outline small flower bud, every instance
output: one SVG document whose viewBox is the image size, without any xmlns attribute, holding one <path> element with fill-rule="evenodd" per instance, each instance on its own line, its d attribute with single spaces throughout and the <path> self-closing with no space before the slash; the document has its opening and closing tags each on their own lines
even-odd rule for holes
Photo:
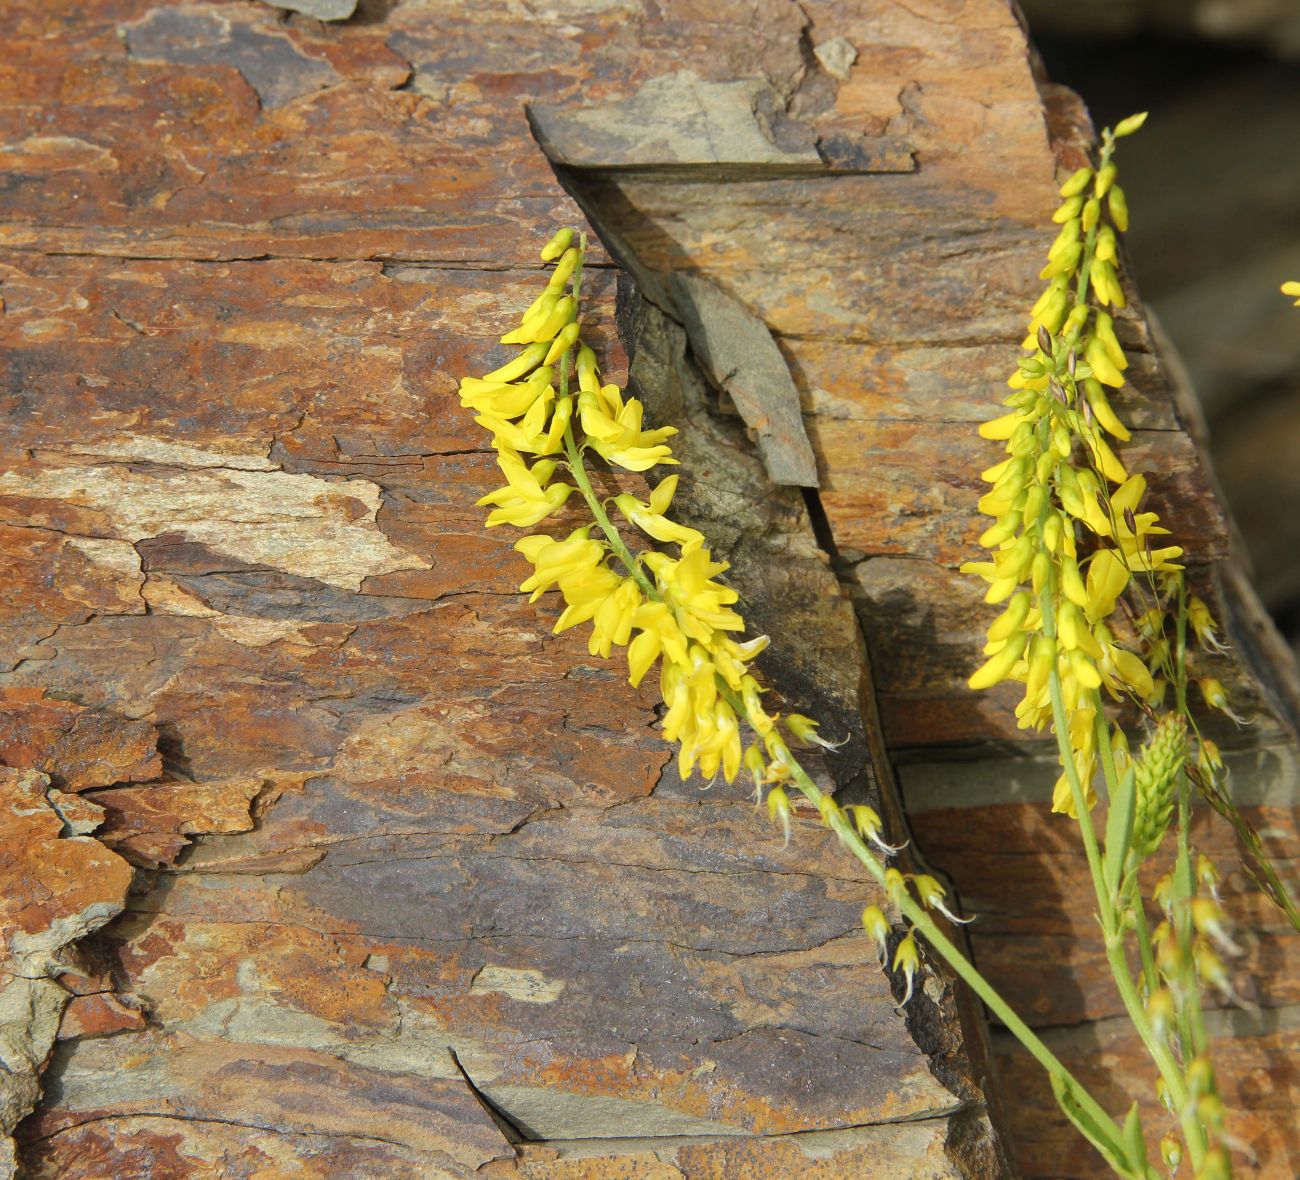
<svg viewBox="0 0 1300 1180">
<path fill-rule="evenodd" d="M 548 262 L 557 258 L 569 248 L 574 236 L 574 230 L 568 226 L 557 231 L 541 250 L 540 257 L 543 262 Z"/>
<path fill-rule="evenodd" d="M 766 762 L 762 749 L 754 742 L 745 751 L 743 757 L 743 765 L 750 773 L 754 780 L 756 792 L 761 791 L 761 787 L 766 771 Z"/>
<path fill-rule="evenodd" d="M 1236 956 L 1243 954 L 1242 948 L 1235 943 L 1228 934 L 1223 923 L 1226 917 L 1216 900 L 1210 897 L 1196 897 L 1191 902 L 1191 914 L 1194 927 L 1201 934 L 1209 938 L 1225 953 Z"/>
<path fill-rule="evenodd" d="M 890 926 L 879 906 L 869 903 L 862 911 L 862 922 L 865 932 L 876 941 L 879 947 L 881 962 L 883 963 L 887 950 L 887 942 L 890 931 Z"/>
<path fill-rule="evenodd" d="M 919 968 L 919 955 L 913 930 L 909 930 L 908 934 L 902 939 L 896 949 L 891 967 L 896 971 L 902 969 L 906 979 L 906 991 L 900 1002 L 900 1007 L 906 1005 L 912 996 L 913 992 L 915 976 Z"/>
<path fill-rule="evenodd" d="M 1182 1161 L 1183 1155 L 1181 1142 L 1173 1132 L 1168 1132 L 1161 1138 L 1159 1146 L 1161 1158 L 1171 1177 L 1175 1175 Z"/>
<path fill-rule="evenodd" d="M 1108 209 L 1115 228 L 1122 232 L 1127 232 L 1129 225 L 1129 219 L 1126 199 L 1123 189 L 1116 184 L 1108 192 Z"/>
<path fill-rule="evenodd" d="M 887 896 L 897 905 L 907 894 L 906 878 L 898 869 L 890 868 L 885 871 L 884 884 Z"/>
<path fill-rule="evenodd" d="M 1144 111 L 1127 117 L 1119 122 L 1114 129 L 1114 138 L 1120 138 L 1133 134 L 1143 126 L 1149 114 Z"/>
<path fill-rule="evenodd" d="M 1211 859 L 1203 853 L 1198 853 L 1196 865 L 1196 878 L 1199 885 L 1204 888 L 1217 900 L 1219 899 L 1218 886 L 1221 876 L 1217 867 Z"/>
<path fill-rule="evenodd" d="M 873 844 L 887 855 L 893 855 L 900 851 L 903 846 L 890 845 L 881 838 L 882 822 L 877 812 L 869 806 L 861 804 L 852 804 L 845 809 L 850 816 L 857 834 L 863 839 Z"/>
<path fill-rule="evenodd" d="M 782 787 L 774 786 L 768 791 L 767 800 L 769 816 L 773 822 L 780 822 L 783 829 L 785 845 L 789 843 L 791 827 L 790 819 L 791 813 L 791 805 L 788 795 Z"/>
<path fill-rule="evenodd" d="M 974 919 L 963 919 L 954 914 L 944 903 L 946 892 L 941 884 L 932 875 L 920 874 L 913 877 L 913 883 L 919 900 L 928 908 L 937 910 L 955 923 L 965 924 Z"/>
<path fill-rule="evenodd" d="M 1164 1037 L 1172 1026 L 1176 1015 L 1175 1003 L 1171 992 L 1166 988 L 1160 987 L 1148 998 L 1146 1006 L 1153 1030 L 1158 1037 Z"/>
<path fill-rule="evenodd" d="M 1066 182 L 1060 187 L 1059 192 L 1062 198 L 1069 198 L 1081 193 L 1093 176 L 1093 171 L 1091 167 L 1085 166 L 1080 168 L 1068 178 Z"/>
<path fill-rule="evenodd" d="M 1201 1167 L 1196 1174 L 1194 1180 L 1231 1180 L 1232 1174 L 1230 1158 L 1228 1152 L 1222 1146 L 1216 1146 L 1207 1153 Z"/>
</svg>

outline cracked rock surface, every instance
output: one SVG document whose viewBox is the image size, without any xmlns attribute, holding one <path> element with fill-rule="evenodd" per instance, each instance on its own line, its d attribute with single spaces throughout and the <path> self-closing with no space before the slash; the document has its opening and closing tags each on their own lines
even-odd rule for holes
<svg viewBox="0 0 1300 1180">
<path fill-rule="evenodd" d="M 938 974 L 905 1014 L 858 923 L 876 891 L 811 821 L 784 848 L 739 786 L 681 784 L 657 731 L 654 696 L 629 688 L 619 662 L 592 664 L 580 635 L 551 636 L 555 605 L 517 594 L 527 566 L 473 502 L 500 482 L 485 437 L 457 404 L 456 381 L 507 359 L 498 339 L 536 294 L 539 243 L 592 208 L 609 251 L 592 248 L 588 336 L 614 379 L 641 382 L 649 406 L 697 435 L 683 502 L 729 555 L 756 623 L 798 641 L 766 667 L 784 701 L 816 706 L 849 742 L 818 773 L 896 813 L 885 748 L 972 734 L 980 709 L 958 688 L 977 652 L 954 647 L 978 616 L 952 582 L 973 529 L 974 478 L 938 473 L 975 455 L 974 431 L 1034 286 L 1055 158 L 1021 30 L 1006 0 L 753 0 L 446 5 L 377 1 L 340 26 L 233 0 L 90 0 L 71 13 L 39 0 L 10 0 L 0 18 L 10 62 L 0 74 L 0 329 L 7 397 L 0 419 L 0 542 L 12 572 L 0 591 L 0 757 L 18 838 L 4 842 L 17 901 L 10 954 L 44 954 L 106 922 L 74 955 L 14 978 L 3 1052 L 16 1063 L 10 1122 L 41 1101 L 16 1130 L 24 1173 L 39 1180 L 503 1177 L 662 1180 L 981 1178 L 1010 1174 L 990 1127 L 978 1024 Z M 1144 353 L 1140 444 L 1175 461 L 1161 496 L 1191 495 L 1212 556 L 1224 535 L 1191 450 Z M 760 355 L 693 352 L 711 324 L 673 321 L 674 290 L 710 291 L 766 341 Z M 641 326 L 621 338 L 614 304 L 619 267 L 638 280 Z M 557 141 L 559 177 L 533 137 L 564 133 L 563 112 L 578 112 L 586 135 Z M 94 859 L 53 882 L 41 855 Z M 878 724 L 866 647 L 874 650 L 885 727 Z M 642 478 L 623 475 L 601 489 L 647 494 Z M 647 110 L 672 119 L 664 135 L 644 134 Z M 1057 124 L 1073 109 L 1048 95 Z"/>
</svg>

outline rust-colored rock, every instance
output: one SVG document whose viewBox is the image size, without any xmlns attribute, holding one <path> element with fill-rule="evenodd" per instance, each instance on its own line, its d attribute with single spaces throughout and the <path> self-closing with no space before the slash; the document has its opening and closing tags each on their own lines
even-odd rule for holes
<svg viewBox="0 0 1300 1180">
<path fill-rule="evenodd" d="M 156 728 L 147 721 L 126 719 L 70 701 L 46 698 L 44 688 L 12 687 L 0 689 L 0 763 L 13 767 L 38 770 L 48 774 L 56 786 L 71 793 L 118 782 L 140 782 L 160 777 L 161 769 Z"/>
<path fill-rule="evenodd" d="M 46 799 L 51 779 L 40 772 L 0 769 L 0 1110 L 0 1175 L 13 1176 L 15 1164 L 10 1136 L 21 1119 L 32 1109 L 40 1093 L 39 1074 L 53 1043 L 68 994 L 53 978 L 64 970 L 66 948 L 103 925 L 122 910 L 133 872 L 128 865 L 89 836 L 63 836 L 64 821 Z"/>
<path fill-rule="evenodd" d="M 1006 0 L 827 0 L 503 5 L 370 5 L 365 19 L 335 27 L 236 1 L 93 0 L 71 18 L 39 0 L 13 0 L 1 18 L 0 157 L 6 170 L 0 331 L 14 396 L 0 426 L 0 540 L 12 568 L 0 604 L 17 727 L 0 759 L 43 769 L 84 804 L 35 813 L 77 831 L 105 813 L 96 855 L 159 868 L 94 948 L 121 995 L 86 988 L 69 1011 L 45 1103 L 22 1127 L 24 1165 L 32 1177 L 626 1176 L 726 1180 L 753 1176 L 1004 1175 L 981 1101 L 978 1037 L 966 1041 L 941 980 L 932 976 L 905 1016 L 858 923 L 875 890 L 810 821 L 784 849 L 738 788 L 677 783 L 648 690 L 632 691 L 619 664 L 593 664 L 579 635 L 550 636 L 554 607 L 516 594 L 526 565 L 472 503 L 499 480 L 483 435 L 457 404 L 456 379 L 506 359 L 497 337 L 535 296 L 537 244 L 578 213 L 531 136 L 525 111 L 578 112 L 605 160 L 566 155 L 569 184 L 652 303 L 675 272 L 712 284 L 763 325 L 787 362 L 818 464 L 826 517 L 877 660 L 886 730 L 901 746 L 987 734 L 957 644 L 984 616 L 953 579 L 975 533 L 975 436 L 1035 288 L 1055 165 L 1077 165 L 1077 135 L 1050 142 L 1022 31 Z M 851 741 L 824 772 L 847 790 L 889 790 L 862 639 L 799 495 L 775 493 L 670 323 L 655 337 L 647 311 L 628 346 L 651 403 L 717 429 L 693 457 L 681 499 L 723 539 L 755 619 L 797 629 L 799 644 L 768 666 L 791 703 L 817 691 Z M 1137 313 L 1120 325 L 1135 348 L 1137 449 L 1172 464 L 1154 494 L 1187 500 L 1203 563 L 1223 553 L 1223 524 L 1175 418 Z M 587 281 L 593 333 L 616 380 L 629 365 L 614 328 L 615 275 L 597 248 Z M 665 134 L 641 135 L 645 95 L 673 99 Z M 1079 113 L 1052 94 L 1052 127 L 1068 129 Z M 923 655 L 895 658 L 910 634 Z"/>
</svg>

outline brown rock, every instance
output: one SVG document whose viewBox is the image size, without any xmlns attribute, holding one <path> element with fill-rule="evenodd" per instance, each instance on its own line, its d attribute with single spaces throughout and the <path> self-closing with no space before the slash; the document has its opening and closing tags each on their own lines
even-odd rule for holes
<svg viewBox="0 0 1300 1180">
<path fill-rule="evenodd" d="M 5 1175 L 14 1175 L 9 1138 L 18 1122 L 32 1109 L 40 1093 L 38 1075 L 51 1048 L 68 995 L 52 978 L 63 970 L 61 956 L 68 946 L 104 924 L 122 910 L 132 873 L 128 865 L 89 836 L 62 836 L 64 821 L 45 798 L 51 779 L 39 772 L 0 769 L 0 1064 L 0 1167 Z"/>
<path fill-rule="evenodd" d="M 64 700 L 46 699 L 44 688 L 0 688 L 0 759 L 9 766 L 46 771 L 55 784 L 68 791 L 80 791 L 121 781 L 146 781 L 162 774 L 156 732 L 149 722 L 128 720 Z"/>
</svg>

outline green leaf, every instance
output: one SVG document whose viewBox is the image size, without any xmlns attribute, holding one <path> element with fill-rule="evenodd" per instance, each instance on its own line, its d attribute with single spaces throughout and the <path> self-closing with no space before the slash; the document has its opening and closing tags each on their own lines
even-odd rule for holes
<svg viewBox="0 0 1300 1180">
<path fill-rule="evenodd" d="M 1139 1175 L 1145 1172 L 1149 1164 L 1139 1111 L 1138 1103 L 1134 1102 L 1130 1108 L 1123 1126 L 1123 1136 L 1129 1160 L 1141 1169 Z"/>
<path fill-rule="evenodd" d="M 1142 1164 L 1135 1169 L 1129 1158 L 1129 1153 L 1123 1138 L 1112 1122 L 1099 1123 L 1080 1101 L 1076 1082 L 1052 1071 L 1049 1075 L 1054 1095 L 1061 1109 L 1076 1128 L 1100 1153 L 1115 1172 L 1127 1180 L 1145 1180 L 1147 1169 Z"/>
</svg>

